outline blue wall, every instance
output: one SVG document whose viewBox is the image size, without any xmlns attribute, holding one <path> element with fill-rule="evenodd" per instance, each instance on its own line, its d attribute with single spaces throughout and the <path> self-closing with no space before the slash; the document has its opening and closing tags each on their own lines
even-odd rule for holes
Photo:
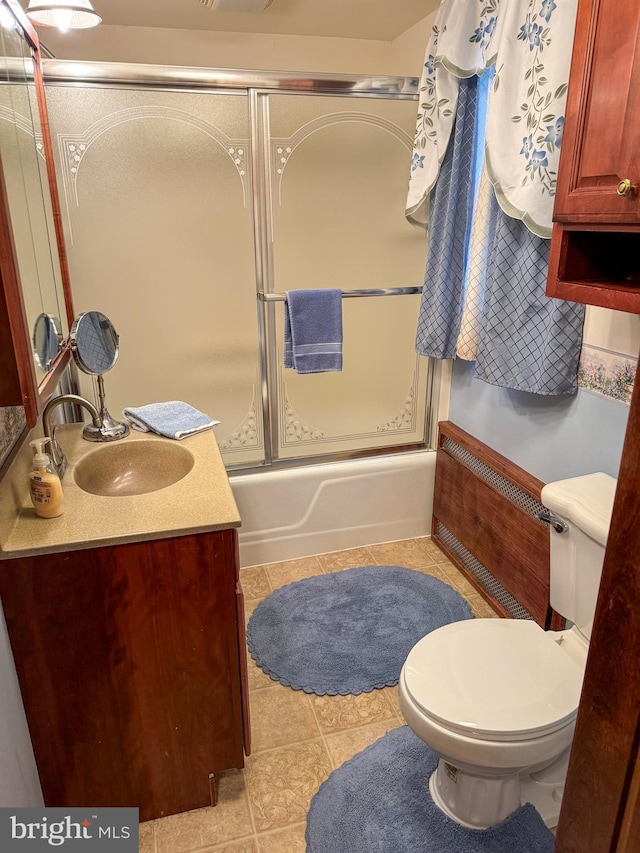
<svg viewBox="0 0 640 853">
<path fill-rule="evenodd" d="M 546 483 L 599 470 L 617 478 L 629 409 L 628 405 L 582 390 L 572 397 L 546 397 L 494 387 L 473 377 L 474 364 L 456 359 L 453 370 L 449 420 Z"/>
</svg>

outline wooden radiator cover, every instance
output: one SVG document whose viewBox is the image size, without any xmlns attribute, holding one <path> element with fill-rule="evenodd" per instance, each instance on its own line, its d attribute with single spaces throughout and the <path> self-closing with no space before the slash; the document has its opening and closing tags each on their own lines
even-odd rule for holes
<svg viewBox="0 0 640 853">
<path fill-rule="evenodd" d="M 547 524 L 536 518 L 536 513 L 544 508 L 541 502 L 541 489 L 545 484 L 448 420 L 439 424 L 432 533 L 432 538 L 492 606 L 505 617 L 531 618 L 544 628 L 557 630 L 564 627 L 564 620 L 550 608 L 549 598 L 550 535 Z"/>
</svg>

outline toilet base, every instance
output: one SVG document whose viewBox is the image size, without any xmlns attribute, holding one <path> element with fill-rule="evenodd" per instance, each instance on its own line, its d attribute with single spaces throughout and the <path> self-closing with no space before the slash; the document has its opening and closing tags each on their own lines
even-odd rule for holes
<svg viewBox="0 0 640 853">
<path fill-rule="evenodd" d="M 487 773 L 480 775 L 465 768 L 455 767 L 441 758 L 429 782 L 429 791 L 434 804 L 451 819 L 468 828 L 484 829 L 502 822 L 510 814 L 527 802 L 532 803 L 541 816 L 546 826 L 552 829 L 557 825 L 566 775 L 569 753 L 568 748 L 561 756 L 549 765 L 533 772 L 504 775 Z"/>
<path fill-rule="evenodd" d="M 466 827 L 478 829 L 483 829 L 499 823 L 520 806 L 520 779 L 517 773 L 508 776 L 500 775 L 477 775 L 459 767 L 455 767 L 441 758 L 436 769 L 430 778 L 429 789 L 434 803 L 450 818 Z"/>
</svg>

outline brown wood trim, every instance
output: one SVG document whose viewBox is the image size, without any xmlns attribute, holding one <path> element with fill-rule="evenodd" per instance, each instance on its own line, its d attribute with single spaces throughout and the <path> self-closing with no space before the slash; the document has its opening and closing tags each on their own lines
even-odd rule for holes
<svg viewBox="0 0 640 853">
<path fill-rule="evenodd" d="M 448 547 L 446 543 L 435 531 L 432 535 L 432 541 L 446 554 L 448 558 L 456 567 L 469 581 L 477 591 L 492 607 L 502 618 L 510 618 L 509 614 L 481 585 L 476 577 Z"/>
<path fill-rule="evenodd" d="M 38 393 L 33 356 L 30 346 L 30 338 L 23 298 L 14 240 L 10 219 L 8 199 L 1 160 L 0 162 L 0 265 L 4 299 L 3 313 L 6 317 L 11 334 L 11 341 L 2 336 L 0 351 L 2 358 L 2 372 L 7 372 L 8 388 L 10 405 L 24 405 L 28 427 L 34 427 L 39 413 L 37 406 Z"/>
<path fill-rule="evenodd" d="M 563 142 L 560 155 L 554 212 L 564 212 L 561 205 L 567 202 L 570 194 L 576 187 L 578 180 L 578 171 L 581 160 L 581 142 L 589 104 L 589 75 L 586 73 L 591 64 L 595 47 L 595 30 L 598 18 L 600 0 L 581 0 L 577 14 L 567 96 Z"/>
<path fill-rule="evenodd" d="M 549 532 L 546 527 L 440 447 L 437 452 L 434 504 L 433 514 L 456 538 L 537 621 L 542 627 L 546 625 L 549 600 Z"/>
<path fill-rule="evenodd" d="M 638 751 L 640 734 L 640 540 L 640 381 L 636 378 L 631 404 L 589 653 L 554 853 L 639 853 L 640 835 L 625 837 L 626 827 L 640 827 L 640 802 L 637 795 Z"/>
<path fill-rule="evenodd" d="M 65 346 L 53 363 L 51 368 L 40 384 L 38 390 L 38 395 L 40 403 L 39 408 L 41 411 L 45 404 L 55 391 L 71 359 L 71 351 L 69 346 Z"/>
<path fill-rule="evenodd" d="M 241 704 L 242 712 L 244 752 L 246 756 L 251 755 L 251 741 L 250 710 L 248 690 L 248 671 L 247 652 L 245 640 L 246 633 L 244 606 L 244 596 L 239 579 L 236 585 L 236 613 L 241 693 Z"/>
<path fill-rule="evenodd" d="M 637 314 L 640 314 L 640 291 L 636 292 L 627 288 L 610 284 L 604 284 L 600 286 L 581 283 L 556 280 L 554 284 L 545 291 L 549 296 L 582 304 L 590 305 Z"/>
<path fill-rule="evenodd" d="M 46 805 L 53 806 L 138 806 L 142 821 L 211 804 L 210 774 L 243 766 L 242 734 L 234 573 L 235 531 L 219 532 L 5 561 L 0 577 L 0 591 Z"/>
<path fill-rule="evenodd" d="M 541 501 L 541 490 L 545 484 L 541 481 L 450 421 L 441 421 L 439 425 L 438 447 L 442 447 L 443 437 L 449 437 L 472 453 L 480 460 L 517 486 L 537 501 Z"/>
<path fill-rule="evenodd" d="M 35 85 L 41 128 L 43 145 L 56 238 L 68 326 L 70 330 L 75 317 L 71 287 L 70 276 L 58 190 L 57 180 L 55 172 L 53 152 L 42 68 L 42 61 L 39 43 L 34 49 L 34 58 L 33 65 Z"/>
<path fill-rule="evenodd" d="M 619 853 L 637 853 L 640 842 L 640 749 L 636 748 L 634 767 L 624 814 L 622 818 L 622 825 L 620 834 Z"/>
<path fill-rule="evenodd" d="M 246 756 L 251 755 L 251 734 L 248 680 L 248 670 L 244 600 L 244 595 L 240 579 L 239 539 L 237 530 L 233 530 L 233 557 L 236 603 L 237 642 L 240 679 L 240 697 L 242 716 L 243 738 L 244 752 Z"/>
<path fill-rule="evenodd" d="M 11 334 L 0 334 L 0 378 L 0 405 L 9 406 L 19 406 L 23 405 L 22 391 L 20 379 L 21 379 L 16 361 L 13 337 Z M 7 297 L 10 286 L 5 282 L 7 274 L 3 268 L 2 252 L 0 247 L 0 329 L 10 329 L 10 310 Z"/>
</svg>

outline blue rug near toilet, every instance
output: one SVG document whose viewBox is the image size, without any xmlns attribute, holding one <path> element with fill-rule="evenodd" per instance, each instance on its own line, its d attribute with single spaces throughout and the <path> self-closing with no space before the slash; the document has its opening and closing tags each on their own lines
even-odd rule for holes
<svg viewBox="0 0 640 853">
<path fill-rule="evenodd" d="M 320 695 L 355 694 L 397 684 L 403 663 L 412 647 L 425 635 L 443 625 L 473 617 L 468 604 L 460 594 L 444 582 L 420 572 L 397 566 L 365 566 L 296 581 L 275 591 L 257 606 L 248 623 L 247 640 L 250 653 L 257 663 L 271 678 L 293 688 Z"/>
<path fill-rule="evenodd" d="M 321 786 L 311 802 L 306 829 L 307 853 L 552 853 L 555 839 L 532 804 L 525 804 L 500 824 L 485 830 L 467 829 L 448 818 L 432 802 L 428 788 L 429 777 L 437 765 L 437 756 L 405 725 L 391 732 L 335 770 Z"/>
</svg>

